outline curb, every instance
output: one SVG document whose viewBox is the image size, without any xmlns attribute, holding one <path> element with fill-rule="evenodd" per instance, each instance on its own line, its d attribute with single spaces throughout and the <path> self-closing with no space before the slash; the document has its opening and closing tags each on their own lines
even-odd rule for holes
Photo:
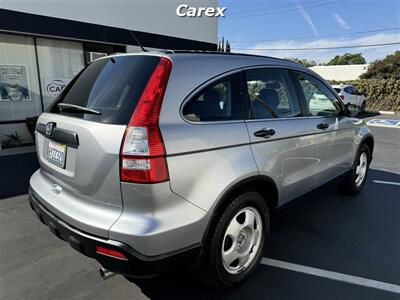
<svg viewBox="0 0 400 300">
<path fill-rule="evenodd" d="M 379 111 L 380 114 L 387 115 L 395 115 L 395 112 L 393 111 Z"/>
</svg>

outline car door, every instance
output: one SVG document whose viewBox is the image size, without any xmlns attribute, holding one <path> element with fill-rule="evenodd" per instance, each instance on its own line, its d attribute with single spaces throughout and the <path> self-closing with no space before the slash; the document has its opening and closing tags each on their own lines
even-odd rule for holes
<svg viewBox="0 0 400 300">
<path fill-rule="evenodd" d="M 354 144 L 355 132 L 353 123 L 356 119 L 347 117 L 343 113 L 343 105 L 330 88 L 321 81 L 315 77 L 305 73 L 294 71 L 296 80 L 295 84 L 300 87 L 301 95 L 308 111 L 315 135 L 316 149 L 316 158 L 318 162 L 316 166 L 314 184 L 315 187 L 319 186 L 338 176 L 351 168 L 354 149 Z"/>
<path fill-rule="evenodd" d="M 345 88 L 344 89 L 344 90 L 346 93 L 348 97 L 348 102 L 353 105 L 357 105 L 357 96 L 355 95 L 353 87 L 349 86 Z"/>
<path fill-rule="evenodd" d="M 248 110 L 248 116 L 246 122 L 251 144 L 251 149 L 260 173 L 273 179 L 278 188 L 280 205 L 307 192 L 312 189 L 314 172 L 316 163 L 315 154 L 316 149 L 315 144 L 314 129 L 304 114 L 305 110 L 298 101 L 288 70 L 277 68 L 253 68 L 244 71 L 244 89 Z"/>
<path fill-rule="evenodd" d="M 355 98 L 355 105 L 359 107 L 361 107 L 363 100 L 363 96 L 354 86 L 353 89 L 353 94 Z"/>
</svg>

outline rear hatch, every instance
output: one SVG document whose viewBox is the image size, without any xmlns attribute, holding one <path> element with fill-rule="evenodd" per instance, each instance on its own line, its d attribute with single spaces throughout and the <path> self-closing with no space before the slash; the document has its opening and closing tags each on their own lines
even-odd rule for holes
<svg viewBox="0 0 400 300">
<path fill-rule="evenodd" d="M 93 62 L 75 77 L 48 111 L 39 117 L 37 127 L 37 151 L 41 167 L 41 183 L 32 176 L 31 183 L 33 188 L 55 213 L 66 219 L 69 223 L 87 231 L 104 236 L 110 226 L 116 221 L 122 210 L 122 202 L 120 182 L 119 154 L 125 130 L 128 123 L 144 89 L 152 73 L 160 60 L 159 56 L 141 55 L 130 55 L 104 58 Z M 97 218 L 100 228 L 95 228 L 91 225 L 84 226 Z M 101 213 L 103 218 L 94 215 L 96 210 Z M 106 217 L 107 206 L 110 213 Z M 43 184 L 46 180 L 47 185 Z"/>
</svg>

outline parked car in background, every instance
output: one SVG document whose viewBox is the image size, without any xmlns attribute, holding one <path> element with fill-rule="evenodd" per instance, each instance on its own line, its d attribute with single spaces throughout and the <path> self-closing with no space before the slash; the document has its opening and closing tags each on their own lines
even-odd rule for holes
<svg viewBox="0 0 400 300">
<path fill-rule="evenodd" d="M 365 95 L 361 94 L 353 85 L 348 85 L 343 84 L 339 85 L 334 85 L 332 86 L 334 89 L 338 94 L 342 100 L 344 104 L 348 104 L 356 106 L 359 110 L 360 112 L 364 112 L 365 110 L 366 104 Z"/>
<path fill-rule="evenodd" d="M 352 117 L 334 90 L 319 76 L 305 67 L 285 60 L 247 55 L 180 52 L 160 52 L 110 56 L 94 61 L 73 79 L 49 110 L 38 118 L 36 130 L 36 144 L 40 167 L 30 179 L 30 203 L 40 219 L 58 237 L 66 241 L 79 252 L 95 259 L 103 266 L 100 273 L 104 279 L 114 272 L 129 277 L 146 277 L 175 270 L 178 263 L 185 265 L 196 263 L 203 278 L 215 286 L 235 286 L 255 271 L 262 257 L 270 226 L 270 212 L 290 201 L 342 175 L 342 189 L 351 195 L 361 191 L 366 180 L 374 143 L 373 136 L 363 121 Z"/>
</svg>

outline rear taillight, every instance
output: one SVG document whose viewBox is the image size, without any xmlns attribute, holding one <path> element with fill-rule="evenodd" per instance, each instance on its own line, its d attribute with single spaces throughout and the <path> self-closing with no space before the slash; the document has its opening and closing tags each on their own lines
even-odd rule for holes
<svg viewBox="0 0 400 300">
<path fill-rule="evenodd" d="M 343 101 L 344 99 L 344 95 L 340 95 L 340 97 Z"/>
<path fill-rule="evenodd" d="M 136 107 L 129 123 L 126 129 L 121 149 L 120 157 L 121 163 L 121 180 L 126 182 L 147 183 L 155 183 L 169 180 L 168 170 L 165 155 L 165 149 L 161 133 L 159 127 L 159 116 L 166 87 L 172 67 L 172 63 L 169 59 L 162 57 L 157 65 L 146 86 Z"/>
</svg>

